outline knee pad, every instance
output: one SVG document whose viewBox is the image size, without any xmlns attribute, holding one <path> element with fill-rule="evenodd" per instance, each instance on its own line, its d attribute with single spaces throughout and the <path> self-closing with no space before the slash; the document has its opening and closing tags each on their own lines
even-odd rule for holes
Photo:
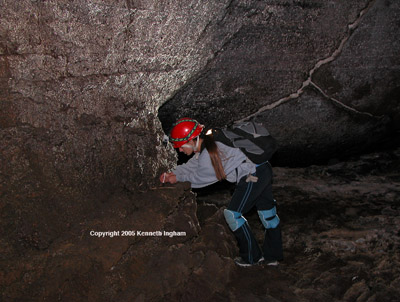
<svg viewBox="0 0 400 302">
<path fill-rule="evenodd" d="M 280 220 L 277 214 L 276 213 L 276 207 L 273 207 L 273 208 L 269 210 L 265 210 L 259 211 L 258 212 L 259 217 L 265 229 L 276 228 L 278 225 L 280 221 Z"/>
<path fill-rule="evenodd" d="M 241 227 L 246 221 L 246 220 L 242 215 L 241 213 L 225 209 L 224 212 L 224 216 L 226 220 L 227 223 L 232 231 L 235 231 Z"/>
</svg>

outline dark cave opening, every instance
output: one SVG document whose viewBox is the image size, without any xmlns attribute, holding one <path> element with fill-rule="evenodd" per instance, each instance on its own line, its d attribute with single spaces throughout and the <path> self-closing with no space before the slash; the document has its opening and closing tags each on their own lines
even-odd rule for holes
<svg viewBox="0 0 400 302">
<path fill-rule="evenodd" d="M 378 138 L 372 138 L 363 142 L 356 143 L 352 142 L 342 143 L 340 147 L 328 144 L 320 148 L 314 150 L 309 146 L 307 138 L 296 146 L 285 145 L 277 150 L 271 159 L 270 162 L 273 167 L 286 167 L 290 168 L 303 167 L 314 165 L 319 165 L 321 166 L 349 160 L 374 152 L 391 152 L 400 146 L 400 131 L 395 127 L 392 119 L 386 124 L 386 128 L 382 137 Z M 171 120 L 171 115 L 169 111 L 164 111 L 163 105 L 159 110 L 158 118 L 160 119 L 164 132 L 168 136 L 175 120 Z M 188 161 L 190 157 L 176 150 L 177 156 L 177 165 Z M 278 140 L 278 146 L 282 144 Z"/>
</svg>

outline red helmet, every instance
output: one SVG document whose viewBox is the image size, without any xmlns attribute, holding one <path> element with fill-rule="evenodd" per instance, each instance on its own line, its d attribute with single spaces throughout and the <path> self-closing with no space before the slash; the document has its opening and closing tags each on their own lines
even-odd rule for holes
<svg viewBox="0 0 400 302">
<path fill-rule="evenodd" d="M 181 118 L 174 124 L 170 134 L 170 140 L 173 144 L 173 148 L 179 148 L 187 142 L 197 137 L 201 133 L 203 126 L 197 121 L 193 119 L 189 118 Z"/>
</svg>

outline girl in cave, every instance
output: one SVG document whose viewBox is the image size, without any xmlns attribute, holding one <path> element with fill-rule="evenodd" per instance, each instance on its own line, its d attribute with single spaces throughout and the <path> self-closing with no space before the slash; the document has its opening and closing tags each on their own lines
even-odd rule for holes
<svg viewBox="0 0 400 302">
<path fill-rule="evenodd" d="M 179 165 L 171 172 L 162 173 L 159 181 L 173 183 L 187 181 L 191 183 L 192 188 L 199 188 L 207 186 L 222 180 L 226 180 L 236 184 L 235 190 L 224 214 L 226 221 L 236 238 L 238 243 L 240 256 L 234 259 L 237 265 L 244 267 L 265 263 L 269 265 L 278 265 L 278 261 L 283 259 L 281 232 L 279 218 L 276 214 L 276 203 L 272 194 L 272 168 L 268 162 L 258 165 L 250 161 L 240 149 L 227 146 L 215 140 L 212 135 L 205 135 L 204 126 L 197 121 L 189 118 L 182 118 L 175 123 L 171 131 L 170 140 L 175 148 L 189 156 L 194 155 L 187 163 Z M 261 250 L 246 220 L 242 215 L 250 211 L 254 206 L 257 208 L 258 214 L 265 229 L 265 236 L 263 246 Z"/>
</svg>

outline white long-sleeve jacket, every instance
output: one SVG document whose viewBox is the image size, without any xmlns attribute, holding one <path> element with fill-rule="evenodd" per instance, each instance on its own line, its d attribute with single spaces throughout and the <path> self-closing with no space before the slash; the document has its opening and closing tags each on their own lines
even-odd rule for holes
<svg viewBox="0 0 400 302">
<path fill-rule="evenodd" d="M 218 182 L 208 151 L 204 148 L 198 157 L 193 156 L 187 163 L 177 166 L 172 172 L 176 175 L 177 181 L 183 182 L 187 181 L 191 183 L 192 188 L 201 188 L 212 184 Z M 223 167 L 226 175 L 229 182 L 238 182 L 242 177 L 255 172 L 256 170 L 256 165 L 250 161 L 240 149 L 227 146 L 217 141 L 216 143 L 219 149 Z"/>
</svg>

